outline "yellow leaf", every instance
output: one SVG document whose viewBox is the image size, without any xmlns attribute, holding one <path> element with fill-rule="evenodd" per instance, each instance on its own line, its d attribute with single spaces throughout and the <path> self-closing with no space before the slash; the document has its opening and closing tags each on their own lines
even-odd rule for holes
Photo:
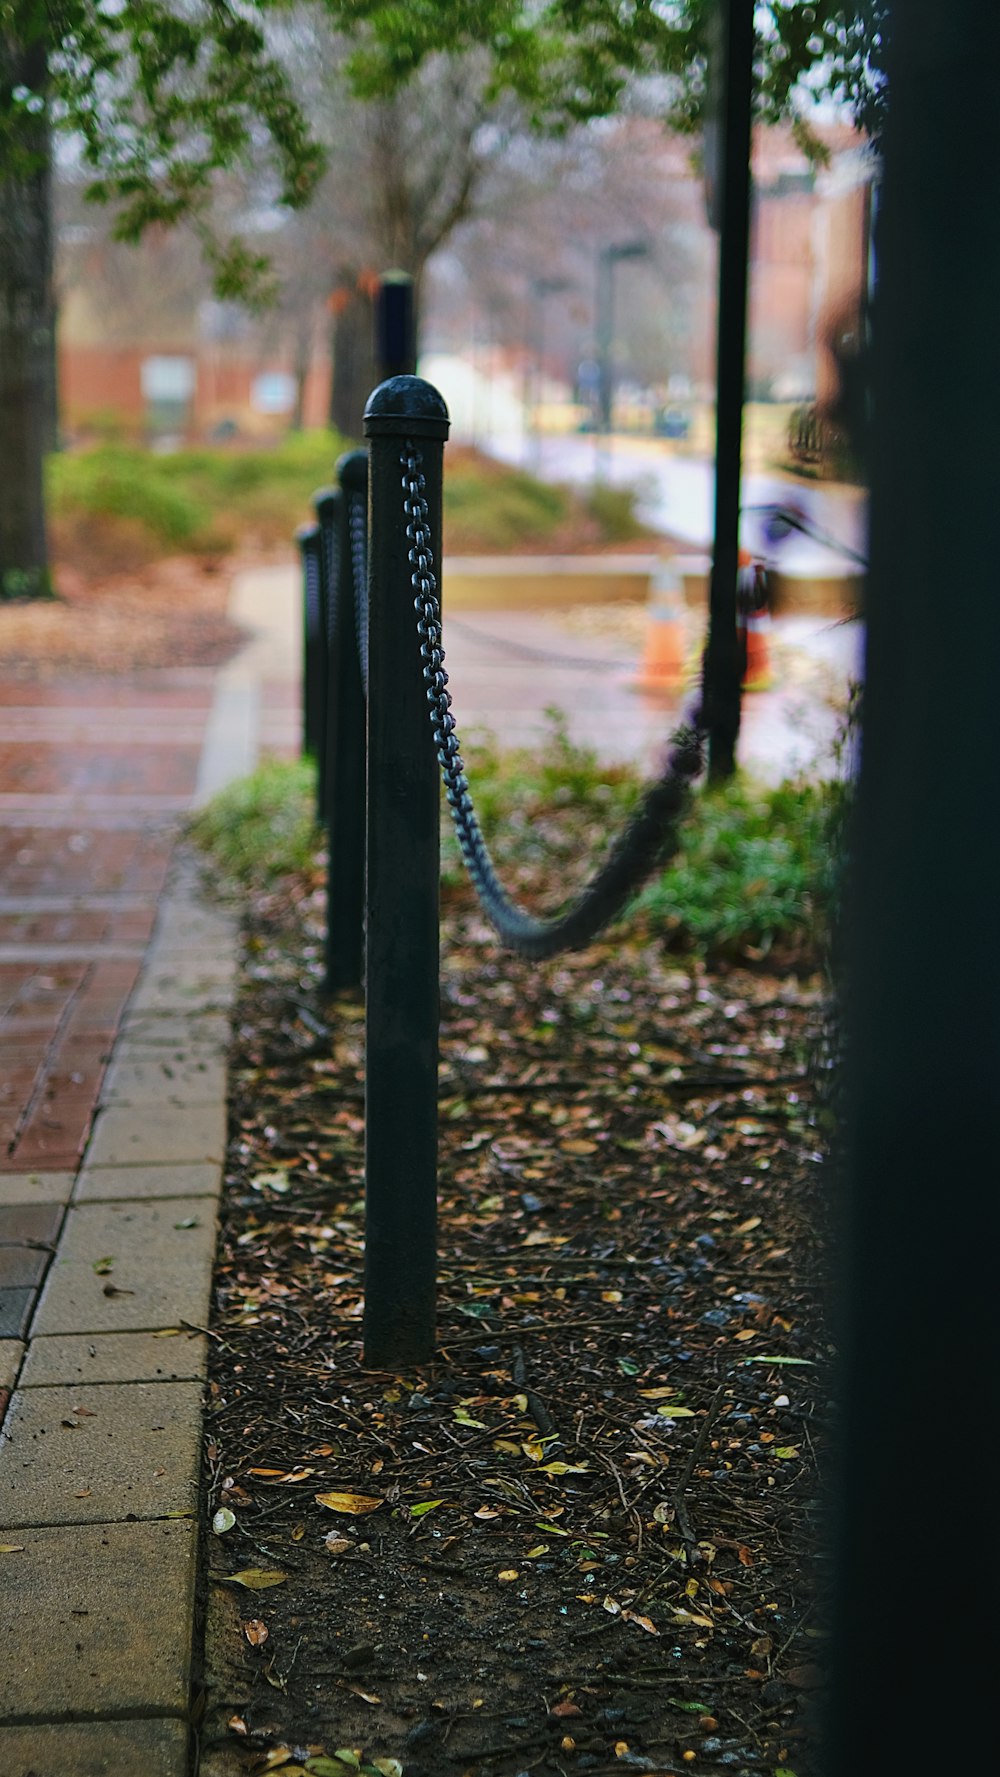
<svg viewBox="0 0 1000 1777">
<path fill-rule="evenodd" d="M 546 1245 L 560 1246 L 569 1242 L 570 1236 L 557 1236 L 542 1230 L 534 1230 L 520 1243 L 524 1249 Z"/>
<path fill-rule="evenodd" d="M 0 1543 L 0 1553 L 24 1552 L 25 1545 L 21 1545 L 10 1543 Z"/>
<path fill-rule="evenodd" d="M 585 1463 L 577 1465 L 571 1465 L 559 1460 L 554 1460 L 542 1465 L 540 1472 L 555 1475 L 587 1473 L 589 1465 Z"/>
<path fill-rule="evenodd" d="M 677 1418 L 694 1417 L 694 1411 L 686 1407 L 667 1404 L 661 1404 L 657 1409 L 658 1415 L 672 1419 Z"/>
<path fill-rule="evenodd" d="M 733 1231 L 736 1234 L 744 1234 L 749 1232 L 761 1225 L 762 1216 L 756 1215 L 747 1219 L 736 1227 Z"/>
<path fill-rule="evenodd" d="M 288 1577 L 285 1573 L 278 1571 L 255 1569 L 247 1569 L 225 1577 L 229 1583 L 235 1583 L 248 1589 L 266 1589 L 284 1583 Z"/>
<path fill-rule="evenodd" d="M 502 1582 L 516 1581 L 519 1577 L 519 1571 L 515 1569 L 501 1570 L 497 1577 Z"/>
<path fill-rule="evenodd" d="M 360 1516 L 369 1514 L 380 1508 L 384 1502 L 382 1498 L 347 1492 L 332 1491 L 315 1495 L 316 1502 L 329 1509 L 341 1513 Z"/>
<path fill-rule="evenodd" d="M 262 1468 L 251 1468 L 248 1473 L 256 1477 L 280 1483 L 293 1484 L 300 1482 L 308 1478 L 315 1472 L 313 1468 L 307 1467 L 297 1467 L 288 1471 L 278 1469 Z"/>
<path fill-rule="evenodd" d="M 673 1387 L 665 1386 L 648 1389 L 643 1389 L 638 1391 L 642 1398 L 655 1400 L 667 1398 L 675 1394 L 677 1390 Z"/>
<path fill-rule="evenodd" d="M 608 1303 L 615 1304 L 619 1303 L 623 1300 L 622 1291 L 615 1289 L 610 1289 L 601 1292 L 601 1300 Z"/>
<path fill-rule="evenodd" d="M 681 1624 L 694 1625 L 713 1629 L 714 1625 L 710 1618 L 680 1608 L 673 1611 L 673 1622 Z"/>
<path fill-rule="evenodd" d="M 598 1145 L 595 1141 L 583 1139 L 572 1139 L 560 1143 L 560 1147 L 563 1152 L 575 1155 L 588 1155 L 597 1151 Z"/>
<path fill-rule="evenodd" d="M 525 1558 L 530 1560 L 540 1557 L 549 1551 L 549 1545 L 545 1544 L 537 1545 L 527 1552 Z"/>
</svg>

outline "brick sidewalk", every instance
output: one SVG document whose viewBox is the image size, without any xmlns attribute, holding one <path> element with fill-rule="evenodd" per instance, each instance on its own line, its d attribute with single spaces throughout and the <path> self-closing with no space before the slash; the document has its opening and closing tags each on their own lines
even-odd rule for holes
<svg viewBox="0 0 1000 1777">
<path fill-rule="evenodd" d="M 188 1756 L 205 1338 L 225 1142 L 225 1048 L 238 959 L 234 921 L 202 900 L 193 863 L 178 846 L 182 819 L 198 795 L 254 762 L 260 687 L 233 662 L 228 668 L 148 673 L 127 682 L 0 683 L 0 1421 L 0 1628 L 5 1676 L 0 1691 L 0 1773 L 20 1777 L 186 1777 Z M 234 754 L 228 716 L 242 707 L 249 714 Z"/>
</svg>

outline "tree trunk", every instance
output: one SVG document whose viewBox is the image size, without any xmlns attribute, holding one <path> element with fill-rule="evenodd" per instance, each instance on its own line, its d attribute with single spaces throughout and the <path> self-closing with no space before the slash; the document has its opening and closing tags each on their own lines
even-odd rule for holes
<svg viewBox="0 0 1000 1777">
<path fill-rule="evenodd" d="M 0 599 L 47 596 L 51 591 L 44 505 L 44 454 L 51 441 L 54 395 L 52 371 L 53 313 L 50 137 L 47 114 L 27 115 L 14 140 L 9 137 L 4 149 L 5 165 L 0 180 Z M 42 94 L 46 85 L 46 52 L 42 43 L 25 46 L 0 33 L 0 105 L 10 114 L 12 92 L 20 86 Z"/>
</svg>

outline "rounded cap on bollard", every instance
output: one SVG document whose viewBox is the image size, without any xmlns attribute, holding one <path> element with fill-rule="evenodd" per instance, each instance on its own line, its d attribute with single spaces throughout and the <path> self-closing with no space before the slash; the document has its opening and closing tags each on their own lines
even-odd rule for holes
<svg viewBox="0 0 1000 1777">
<path fill-rule="evenodd" d="M 325 517 L 331 519 L 335 513 L 341 497 L 338 489 L 328 486 L 319 488 L 313 495 L 311 503 L 316 514 L 321 523 Z"/>
<path fill-rule="evenodd" d="M 368 466 L 368 453 L 366 449 L 359 448 L 345 454 L 337 460 L 336 471 L 341 488 L 348 493 L 365 493 L 367 488 Z"/>
<path fill-rule="evenodd" d="M 294 539 L 301 551 L 318 547 L 320 536 L 320 527 L 314 522 L 301 525 L 294 532 Z"/>
<path fill-rule="evenodd" d="M 372 392 L 365 409 L 364 428 L 366 437 L 395 436 L 446 439 L 450 425 L 447 407 L 439 392 L 423 379 L 408 374 L 388 378 Z"/>
</svg>

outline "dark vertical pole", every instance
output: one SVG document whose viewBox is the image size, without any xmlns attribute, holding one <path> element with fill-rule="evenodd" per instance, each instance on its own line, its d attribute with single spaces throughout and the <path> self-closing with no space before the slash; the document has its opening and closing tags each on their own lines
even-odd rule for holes
<svg viewBox="0 0 1000 1777">
<path fill-rule="evenodd" d="M 414 373 L 416 368 L 416 322 L 413 278 L 402 270 L 384 273 L 380 279 L 375 306 L 375 357 L 378 374 L 381 380 Z"/>
<path fill-rule="evenodd" d="M 315 757 L 320 690 L 317 679 L 317 643 L 320 620 L 320 556 L 321 542 L 319 525 L 313 524 L 300 527 L 296 532 L 303 573 L 303 729 L 302 748 L 303 754 Z"/>
<path fill-rule="evenodd" d="M 736 623 L 736 603 L 749 242 L 751 122 L 754 32 L 754 0 L 721 0 L 720 46 L 722 66 L 719 86 L 722 127 L 716 378 L 716 466 L 713 558 L 709 597 L 709 626 L 704 665 L 704 707 L 709 739 L 709 774 L 716 782 L 733 774 L 740 721 L 740 670 Z"/>
<path fill-rule="evenodd" d="M 363 449 L 345 455 L 338 464 L 339 521 L 336 534 L 335 598 L 331 611 L 330 644 L 330 692 L 327 733 L 328 853 L 326 956 L 326 991 L 331 994 L 360 985 L 363 973 L 363 938 L 365 851 L 365 695 L 359 654 L 358 621 L 360 607 L 367 604 L 367 583 L 356 585 L 352 529 L 359 507 L 367 528 L 368 458 Z"/>
<path fill-rule="evenodd" d="M 1000 1543 L 996 1535 L 996 1462 L 987 1452 L 997 1414 L 1000 1365 L 997 1265 L 1000 1248 L 1000 745 L 1000 599 L 997 594 L 996 396 L 1000 383 L 1000 212 L 991 189 L 1000 146 L 1000 10 L 976 0 L 912 0 L 892 8 L 877 287 L 873 316 L 872 463 L 865 706 L 849 943 L 849 1101 L 841 1329 L 842 1465 L 832 1688 L 824 1769 L 827 1777 L 902 1777 L 926 1767 L 930 1749 L 954 1745 L 964 1700 L 997 1696 Z M 927 1615 L 936 1570 L 960 1571 L 968 1560 L 971 1582 L 945 1623 Z M 871 1589 L 881 1575 L 883 1609 Z"/>
<path fill-rule="evenodd" d="M 320 825 L 327 824 L 330 814 L 327 772 L 328 752 L 328 734 L 331 718 L 331 700 L 334 690 L 330 672 L 330 634 L 333 605 L 336 595 L 334 551 L 340 499 L 338 489 L 324 488 L 315 493 L 312 501 L 319 529 L 318 572 L 319 613 L 315 646 L 318 701 L 316 720 L 317 801 L 317 818 Z"/>
<path fill-rule="evenodd" d="M 366 924 L 366 1234 L 364 1348 L 366 1365 L 382 1369 L 425 1362 L 432 1356 L 435 1332 L 437 1071 L 439 1003 L 438 914 L 439 844 L 439 774 L 421 670 L 404 503 L 402 456 L 406 441 L 413 441 L 423 459 L 435 571 L 440 586 L 442 460 L 448 413 L 437 391 L 415 377 L 396 377 L 378 386 L 368 401 L 364 426 L 370 445 L 368 781 Z"/>
</svg>

